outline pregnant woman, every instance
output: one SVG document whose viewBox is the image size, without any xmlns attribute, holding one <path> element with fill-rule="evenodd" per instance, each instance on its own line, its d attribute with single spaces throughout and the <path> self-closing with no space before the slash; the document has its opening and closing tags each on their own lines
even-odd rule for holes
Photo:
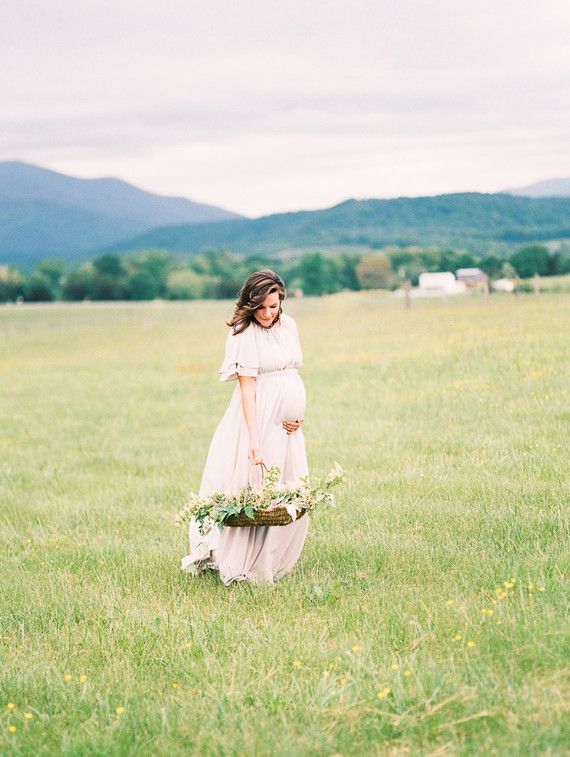
<svg viewBox="0 0 570 757">
<path fill-rule="evenodd" d="M 286 292 L 282 278 L 268 268 L 251 274 L 240 291 L 226 343 L 224 360 L 219 371 L 221 381 L 238 380 L 227 409 L 213 435 L 201 481 L 199 495 L 206 496 L 215 492 L 235 494 L 250 481 L 262 462 L 268 467 L 280 466 L 282 482 L 298 483 L 309 472 L 302 429 L 306 398 L 304 384 L 298 372 L 303 360 L 295 319 L 281 311 Z M 227 585 L 234 581 L 272 582 L 291 572 L 302 550 L 310 517 L 306 514 L 286 526 L 225 527 L 221 532 L 215 524 L 205 536 L 200 535 L 195 519 L 191 520 L 189 528 L 190 554 L 182 558 L 181 569 L 195 575 L 208 568 L 218 570 L 221 580 Z"/>
</svg>

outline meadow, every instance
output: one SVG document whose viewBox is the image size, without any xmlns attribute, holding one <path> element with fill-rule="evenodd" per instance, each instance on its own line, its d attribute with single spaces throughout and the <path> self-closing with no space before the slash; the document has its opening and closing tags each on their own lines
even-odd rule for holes
<svg viewBox="0 0 570 757">
<path fill-rule="evenodd" d="M 0 754 L 5 755 L 371 755 L 545 755 L 568 754 L 568 570 L 570 297 L 564 294 L 475 296 L 417 301 L 406 311 L 402 301 L 374 291 L 286 301 L 285 309 L 297 319 L 305 360 L 301 371 L 309 396 L 303 429 L 311 472 L 322 474 L 337 460 L 347 471 L 347 481 L 337 489 L 337 506 L 312 516 L 305 548 L 293 573 L 272 586 L 223 585 L 212 571 L 196 577 L 180 572 L 180 557 L 187 553 L 187 533 L 174 526 L 175 514 L 198 484 L 209 442 L 234 387 L 217 381 L 232 302 L 67 304 L 0 308 Z"/>
</svg>

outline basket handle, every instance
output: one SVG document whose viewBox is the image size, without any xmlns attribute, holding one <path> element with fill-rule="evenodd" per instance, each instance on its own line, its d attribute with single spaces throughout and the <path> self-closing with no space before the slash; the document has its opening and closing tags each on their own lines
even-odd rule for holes
<svg viewBox="0 0 570 757">
<path fill-rule="evenodd" d="M 248 477 L 248 480 L 251 485 L 252 481 L 252 471 L 254 471 L 258 465 L 261 466 L 261 480 L 263 484 L 265 478 L 265 474 L 267 470 L 266 464 L 262 461 L 259 463 L 255 463 L 251 460 L 250 465 Z"/>
</svg>

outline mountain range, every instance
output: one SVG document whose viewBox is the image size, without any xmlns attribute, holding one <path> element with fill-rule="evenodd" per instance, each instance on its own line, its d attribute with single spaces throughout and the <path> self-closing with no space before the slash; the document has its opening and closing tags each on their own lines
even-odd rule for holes
<svg viewBox="0 0 570 757">
<path fill-rule="evenodd" d="M 518 196 L 539 197 L 562 196 L 570 196 L 570 178 L 556 178 L 537 182 L 520 188 L 502 190 L 505 193 Z"/>
<path fill-rule="evenodd" d="M 182 197 L 167 197 L 150 193 L 115 178 L 82 179 L 18 161 L 0 162 L 0 262 L 25 264 L 46 255 L 69 259 L 82 258 L 89 252 L 157 227 L 183 223 L 216 222 L 239 218 L 239 215 L 218 207 L 194 202 Z"/>
<path fill-rule="evenodd" d="M 313 249 L 329 250 L 378 248 L 389 244 L 454 247 L 478 254 L 507 252 L 523 242 L 570 238 L 570 179 L 556 179 L 498 193 L 468 192 L 419 197 L 401 197 L 389 199 L 349 199 L 332 207 L 320 210 L 279 213 L 251 219 L 218 207 L 193 202 L 184 198 L 155 195 L 115 178 L 81 179 L 21 162 L 0 162 L 0 263 L 16 265 L 22 270 L 30 269 L 41 257 L 56 257 L 74 265 L 103 252 L 123 252 L 152 248 L 194 255 L 208 249 L 224 248 L 240 253 L 261 253 L 269 255 L 290 251 Z"/>
<path fill-rule="evenodd" d="M 359 200 L 351 199 L 323 210 L 276 214 L 254 219 L 240 219 L 219 224 L 214 223 L 173 226 L 154 230 L 112 246 L 108 251 L 123 252 L 152 248 L 195 254 L 209 248 L 225 248 L 240 253 L 275 254 L 282 251 L 347 247 L 380 248 L 389 245 L 407 246 L 411 245 L 453 247 L 477 254 L 509 252 L 522 243 L 570 237 L 570 197 L 534 198 L 512 196 L 507 194 L 456 193 L 433 196 Z"/>
</svg>

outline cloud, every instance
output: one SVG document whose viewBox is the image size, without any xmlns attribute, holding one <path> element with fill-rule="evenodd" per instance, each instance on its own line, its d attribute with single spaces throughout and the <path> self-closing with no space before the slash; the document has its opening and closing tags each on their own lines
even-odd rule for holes
<svg viewBox="0 0 570 757">
<path fill-rule="evenodd" d="M 304 206 L 316 207 L 352 196 L 412 194 L 507 186 L 570 171 L 560 160 L 568 151 L 569 82 L 566 39 L 570 8 L 564 0 L 546 0 L 539 8 L 510 1 L 372 0 L 298 2 L 214 0 L 208 3 L 169 0 L 141 3 L 119 0 L 110 9 L 94 1 L 42 0 L 21 4 L 8 0 L 0 33 L 2 108 L 0 115 L 0 157 L 25 159 L 81 175 L 114 174 L 160 192 L 178 193 L 252 214 Z"/>
</svg>

